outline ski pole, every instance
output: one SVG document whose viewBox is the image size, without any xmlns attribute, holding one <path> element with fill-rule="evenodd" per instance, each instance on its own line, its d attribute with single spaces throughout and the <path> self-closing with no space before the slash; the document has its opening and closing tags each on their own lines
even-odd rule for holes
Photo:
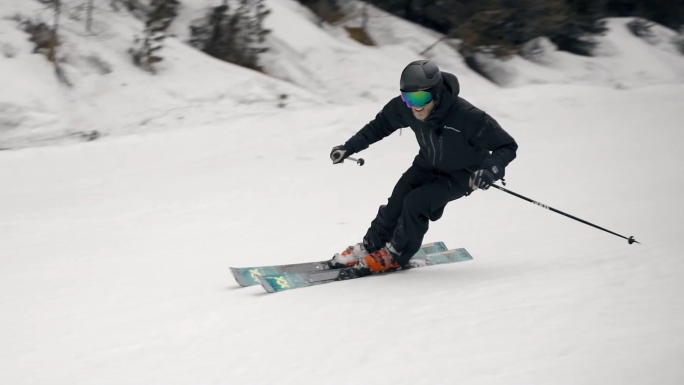
<svg viewBox="0 0 684 385">
<path fill-rule="evenodd" d="M 602 230 L 609 233 L 627 240 L 629 244 L 635 243 L 640 244 L 640 242 L 636 241 L 633 236 L 627 237 L 621 235 L 586 221 L 561 211 L 548 206 L 542 203 L 540 203 L 521 195 L 507 189 L 494 184 L 490 185 L 493 187 L 527 201 L 538 206 L 565 216 L 598 229 Z"/>
<path fill-rule="evenodd" d="M 347 157 L 347 159 L 355 162 L 361 166 L 363 166 L 365 163 L 364 159 L 362 158 L 357 159 L 352 157 Z"/>
</svg>

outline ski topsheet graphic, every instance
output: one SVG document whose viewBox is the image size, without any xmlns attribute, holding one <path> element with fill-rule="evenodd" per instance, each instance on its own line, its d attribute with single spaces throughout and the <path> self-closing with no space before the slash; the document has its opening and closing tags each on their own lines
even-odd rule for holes
<svg viewBox="0 0 684 385">
<path fill-rule="evenodd" d="M 231 272 L 238 284 L 245 287 L 260 284 L 258 276 L 273 276 L 288 273 L 293 274 L 305 272 L 313 272 L 332 271 L 327 264 L 328 260 L 282 265 L 263 266 L 239 268 L 231 267 Z M 424 244 L 412 259 L 425 257 L 427 255 L 441 252 L 447 250 L 446 245 L 442 242 L 436 242 L 434 243 Z"/>
<path fill-rule="evenodd" d="M 367 276 L 391 274 L 392 272 L 368 275 L 358 275 L 358 270 L 354 267 L 349 267 L 338 269 L 332 269 L 321 271 L 315 271 L 291 273 L 286 272 L 275 274 L 257 276 L 258 281 L 267 292 L 272 293 L 338 281 L 365 277 Z M 412 258 L 411 268 L 417 268 L 436 265 L 455 263 L 474 259 L 465 249 L 461 248 L 460 249 L 448 250 L 430 254 L 426 254 Z"/>
</svg>

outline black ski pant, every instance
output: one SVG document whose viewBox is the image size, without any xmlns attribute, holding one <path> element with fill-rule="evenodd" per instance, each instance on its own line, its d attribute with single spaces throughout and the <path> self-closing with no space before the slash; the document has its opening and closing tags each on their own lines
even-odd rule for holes
<svg viewBox="0 0 684 385">
<path fill-rule="evenodd" d="M 376 251 L 383 247 L 388 241 L 400 255 L 394 259 L 401 265 L 405 265 L 410 259 L 421 247 L 424 236 L 428 230 L 430 220 L 435 221 L 440 218 L 447 203 L 469 194 L 471 190 L 460 186 L 448 175 L 434 173 L 414 164 L 401 177 L 394 188 L 386 205 L 380 206 L 376 218 L 372 221 L 363 241 L 366 248 L 371 252 Z"/>
</svg>

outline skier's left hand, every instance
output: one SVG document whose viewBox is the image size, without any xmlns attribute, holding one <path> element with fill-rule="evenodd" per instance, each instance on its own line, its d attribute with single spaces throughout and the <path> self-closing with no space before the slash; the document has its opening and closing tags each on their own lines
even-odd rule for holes
<svg viewBox="0 0 684 385">
<path fill-rule="evenodd" d="M 483 161 L 481 168 L 470 175 L 470 180 L 468 180 L 468 184 L 473 191 L 479 189 L 485 190 L 492 186 L 492 184 L 498 180 L 503 178 L 506 173 L 504 166 L 501 161 L 501 158 L 494 154 L 492 154 Z"/>
<path fill-rule="evenodd" d="M 472 173 L 469 182 L 469 186 L 474 190 L 480 189 L 487 190 L 496 181 L 504 177 L 504 167 L 496 164 L 496 162 L 490 159 L 486 159 L 482 167 L 482 168 Z"/>
<path fill-rule="evenodd" d="M 481 169 L 474 172 L 471 176 L 469 180 L 469 186 L 474 190 L 480 189 L 487 190 L 497 179 L 494 174 L 490 171 L 486 169 Z"/>
</svg>

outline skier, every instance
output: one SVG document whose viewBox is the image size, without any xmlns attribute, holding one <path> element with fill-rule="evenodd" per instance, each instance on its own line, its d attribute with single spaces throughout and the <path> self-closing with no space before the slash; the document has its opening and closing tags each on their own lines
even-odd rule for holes
<svg viewBox="0 0 684 385">
<path fill-rule="evenodd" d="M 334 268 L 353 266 L 367 274 L 407 267 L 411 258 L 420 248 L 430 222 L 440 218 L 447 203 L 468 195 L 476 189 L 488 189 L 492 183 L 504 177 L 506 166 L 516 157 L 517 143 L 494 119 L 459 96 L 460 87 L 456 75 L 440 71 L 434 61 L 418 60 L 408 64 L 400 75 L 400 96 L 391 99 L 375 117 L 344 144 L 334 147 L 330 154 L 333 164 L 340 164 L 351 155 L 390 135 L 399 128 L 410 127 L 415 133 L 420 149 L 412 164 L 397 182 L 386 205 L 381 205 L 362 241 L 335 255 L 329 264 Z"/>
</svg>

